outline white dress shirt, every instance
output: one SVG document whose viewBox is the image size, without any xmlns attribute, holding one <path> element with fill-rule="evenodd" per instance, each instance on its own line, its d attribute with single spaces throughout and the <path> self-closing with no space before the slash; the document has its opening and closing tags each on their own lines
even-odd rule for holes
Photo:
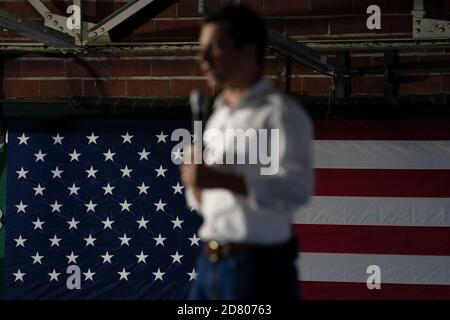
<svg viewBox="0 0 450 320">
<path fill-rule="evenodd" d="M 260 79 L 244 94 L 235 106 L 231 107 L 225 105 L 221 96 L 216 99 L 213 113 L 207 123 L 205 132 L 214 127 L 222 132 L 228 129 L 279 129 L 279 171 L 272 175 L 261 175 L 261 168 L 269 165 L 255 164 L 248 164 L 248 156 L 246 164 L 213 164 L 214 168 L 225 171 L 229 170 L 244 177 L 248 195 L 246 197 L 221 188 L 203 189 L 201 204 L 196 201 L 190 188 L 186 189 L 186 197 L 189 205 L 199 210 L 204 219 L 198 235 L 204 240 L 216 240 L 222 243 L 233 242 L 259 244 L 274 244 L 286 241 L 292 236 L 292 218 L 299 208 L 308 203 L 313 187 L 312 156 L 312 127 L 310 119 L 299 105 L 295 101 L 274 88 L 268 79 Z M 220 145 L 205 134 L 204 139 L 208 156 L 219 160 L 224 159 L 224 151 L 230 146 L 216 147 Z"/>
</svg>

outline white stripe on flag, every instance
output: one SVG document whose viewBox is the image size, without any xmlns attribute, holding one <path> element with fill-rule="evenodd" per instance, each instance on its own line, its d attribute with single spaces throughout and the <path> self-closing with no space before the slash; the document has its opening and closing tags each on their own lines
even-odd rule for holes
<svg viewBox="0 0 450 320">
<path fill-rule="evenodd" d="M 394 226 L 433 226 L 446 227 L 450 226 L 450 198 L 414 198 L 392 197 L 361 197 L 327 196 L 315 196 L 308 205 L 299 210 L 295 217 L 293 222 L 299 224 L 322 224 L 355 225 Z"/>
<path fill-rule="evenodd" d="M 450 141 L 389 141 L 385 140 L 379 141 L 324 140 L 316 140 L 314 143 L 314 160 L 316 168 L 378 169 L 450 169 Z"/>
<path fill-rule="evenodd" d="M 370 275 L 366 273 L 367 267 L 371 265 L 376 265 L 380 267 L 381 273 L 381 287 L 383 283 L 412 284 L 450 285 L 450 256 L 418 256 L 396 255 L 345 254 L 331 253 L 310 253 L 306 252 L 298 255 L 297 261 L 297 265 L 299 273 L 299 280 L 308 281 L 341 282 L 354 282 L 365 283 Z"/>
</svg>

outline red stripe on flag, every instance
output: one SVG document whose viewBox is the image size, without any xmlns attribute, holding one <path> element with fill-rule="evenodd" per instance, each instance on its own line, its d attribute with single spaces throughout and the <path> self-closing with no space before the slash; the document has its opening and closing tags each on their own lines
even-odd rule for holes
<svg viewBox="0 0 450 320">
<path fill-rule="evenodd" d="M 362 120 L 320 120 L 314 122 L 315 139 L 318 140 L 450 140 L 450 121 L 446 120 L 427 121 L 423 120 L 416 121 L 414 120 L 409 121 L 389 120 L 378 121 L 374 120 L 360 121 Z"/>
<path fill-rule="evenodd" d="M 412 255 L 428 255 L 441 256 L 450 255 L 450 227 L 414 227 L 392 226 L 336 225 L 301 224 L 294 224 L 294 234 L 299 238 L 299 252 L 306 252 L 350 253 L 369 254 L 389 254 Z"/>
<path fill-rule="evenodd" d="M 450 285 L 427 285 L 399 284 L 381 283 L 381 289 L 368 290 L 366 283 L 338 282 L 328 282 L 306 281 L 299 282 L 300 288 L 299 299 L 312 300 L 446 300 L 450 299 Z"/>
<path fill-rule="evenodd" d="M 315 196 L 358 196 L 381 197 L 450 197 L 450 170 L 420 170 L 398 169 L 315 169 L 316 184 Z"/>
</svg>

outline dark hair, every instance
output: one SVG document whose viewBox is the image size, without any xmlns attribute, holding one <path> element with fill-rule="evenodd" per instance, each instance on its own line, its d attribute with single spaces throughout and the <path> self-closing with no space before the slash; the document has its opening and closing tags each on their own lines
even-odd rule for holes
<svg viewBox="0 0 450 320">
<path fill-rule="evenodd" d="M 229 26 L 229 34 L 233 41 L 236 48 L 241 48 L 252 43 L 256 44 L 257 50 L 257 62 L 262 67 L 264 63 L 264 52 L 266 44 L 266 38 L 267 38 L 265 22 L 253 11 L 247 7 L 240 5 L 237 6 L 229 6 L 219 11 L 216 11 L 208 14 L 204 21 L 204 24 L 211 23 L 224 23 Z"/>
</svg>

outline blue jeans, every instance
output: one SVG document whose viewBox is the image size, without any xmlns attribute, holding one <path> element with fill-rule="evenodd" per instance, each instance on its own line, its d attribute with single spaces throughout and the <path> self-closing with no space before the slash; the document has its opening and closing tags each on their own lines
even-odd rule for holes
<svg viewBox="0 0 450 320">
<path fill-rule="evenodd" d="M 279 299 L 288 300 L 298 299 L 299 295 L 297 272 L 295 264 L 297 254 L 296 245 L 288 245 L 285 249 L 267 253 L 255 252 L 248 252 L 222 258 L 216 262 L 209 261 L 208 257 L 202 254 L 197 263 L 197 270 L 198 274 L 197 278 L 192 284 L 189 294 L 189 299 L 194 300 L 244 300 L 267 299 Z"/>
</svg>

